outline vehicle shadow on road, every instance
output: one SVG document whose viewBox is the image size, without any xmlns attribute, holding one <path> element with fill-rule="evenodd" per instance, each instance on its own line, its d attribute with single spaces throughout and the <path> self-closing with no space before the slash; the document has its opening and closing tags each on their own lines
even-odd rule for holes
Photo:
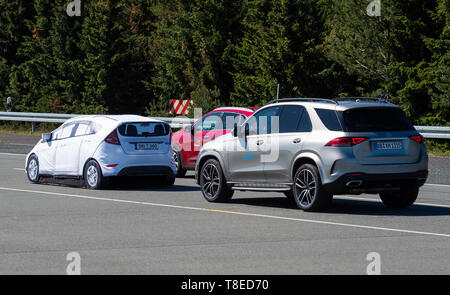
<svg viewBox="0 0 450 295">
<path fill-rule="evenodd" d="M 280 195 L 280 197 L 276 197 L 248 198 L 232 198 L 229 202 L 229 203 L 236 204 L 243 204 L 251 206 L 270 207 L 277 208 L 294 209 L 298 209 L 296 205 L 285 197 L 284 197 Z"/>
<path fill-rule="evenodd" d="M 359 215 L 367 215 L 390 216 L 445 216 L 450 215 L 450 208 L 446 207 L 435 206 L 420 204 L 413 205 L 406 209 L 391 209 L 387 207 L 379 201 L 348 200 L 338 199 L 334 199 L 332 204 L 325 213 Z"/>
<path fill-rule="evenodd" d="M 149 185 L 144 185 L 146 186 L 141 185 L 133 186 L 128 185 L 126 186 L 112 187 L 108 187 L 107 190 L 110 190 L 115 191 L 113 190 L 122 191 L 145 191 L 150 192 L 155 191 L 159 191 L 164 192 L 162 191 L 173 192 L 190 192 L 199 191 L 199 187 L 180 185 L 174 185 L 170 187 L 164 187 L 156 185 L 153 186 Z"/>
<path fill-rule="evenodd" d="M 196 185 L 177 185 L 177 184 L 168 187 L 164 185 L 164 179 L 156 177 L 138 177 L 134 178 L 128 177 L 122 178 L 117 178 L 112 181 L 109 185 L 108 189 L 112 190 L 129 191 L 160 191 L 183 192 L 187 192 L 198 191 L 201 189 Z"/>
<path fill-rule="evenodd" d="M 391 209 L 386 207 L 381 201 L 373 200 L 374 201 L 334 199 L 333 200 L 332 204 L 326 209 L 321 212 L 321 214 L 335 214 L 383 216 L 445 216 L 450 215 L 450 208 L 435 206 L 418 204 L 412 206 L 407 209 Z M 233 198 L 229 203 L 238 204 L 243 204 L 251 206 L 267 207 L 291 209 L 297 209 L 299 210 L 295 204 L 284 197 L 278 197 L 248 198 Z"/>
<path fill-rule="evenodd" d="M 162 191 L 185 192 L 199 191 L 201 189 L 196 185 L 191 186 L 187 185 L 174 185 L 169 187 L 163 186 L 164 180 L 160 178 L 150 177 L 143 177 L 129 178 L 126 177 L 122 178 L 117 178 L 110 180 L 109 184 L 104 188 L 105 190 L 120 191 Z M 44 185 L 49 185 L 71 187 L 75 187 L 84 188 L 85 184 L 83 180 L 75 179 L 56 179 L 51 177 L 49 178 L 42 178 L 40 183 Z"/>
</svg>

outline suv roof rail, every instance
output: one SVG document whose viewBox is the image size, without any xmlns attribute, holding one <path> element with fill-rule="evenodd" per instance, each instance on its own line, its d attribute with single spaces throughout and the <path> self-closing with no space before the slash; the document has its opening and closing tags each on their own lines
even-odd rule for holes
<svg viewBox="0 0 450 295">
<path fill-rule="evenodd" d="M 334 100 L 330 99 L 318 98 L 283 98 L 279 99 L 273 100 L 265 104 L 266 105 L 282 102 L 292 102 L 299 101 L 318 102 L 325 102 L 330 103 L 337 104 L 339 103 Z"/>
<path fill-rule="evenodd" d="M 359 102 L 363 100 L 368 101 L 374 101 L 380 103 L 390 103 L 387 99 L 383 98 L 373 97 L 340 97 L 332 99 L 335 101 L 352 101 Z"/>
</svg>

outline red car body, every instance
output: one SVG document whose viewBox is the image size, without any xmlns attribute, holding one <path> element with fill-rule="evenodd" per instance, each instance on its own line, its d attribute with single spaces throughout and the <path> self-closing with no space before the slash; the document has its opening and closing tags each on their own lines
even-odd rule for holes
<svg viewBox="0 0 450 295">
<path fill-rule="evenodd" d="M 231 132 L 235 124 L 240 124 L 254 113 L 257 108 L 227 107 L 221 107 L 206 114 L 192 125 L 172 134 L 172 145 L 174 152 L 175 161 L 177 164 L 177 176 L 184 176 L 187 170 L 194 170 L 199 151 L 204 144 L 218 137 Z"/>
</svg>

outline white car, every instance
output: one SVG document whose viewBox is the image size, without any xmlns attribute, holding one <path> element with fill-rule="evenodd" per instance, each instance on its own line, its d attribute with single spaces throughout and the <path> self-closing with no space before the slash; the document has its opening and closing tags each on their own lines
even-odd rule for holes
<svg viewBox="0 0 450 295">
<path fill-rule="evenodd" d="M 96 189 L 104 187 L 110 176 L 163 176 L 165 180 L 164 186 L 172 186 L 175 180 L 176 165 L 173 158 L 173 151 L 171 145 L 171 127 L 166 123 L 161 121 L 134 115 L 93 115 L 76 117 L 69 120 L 52 132 L 43 134 L 42 138 L 27 156 L 26 161 L 26 172 L 29 180 L 34 183 L 38 183 L 41 177 L 70 178 L 84 179 L 87 188 Z"/>
</svg>

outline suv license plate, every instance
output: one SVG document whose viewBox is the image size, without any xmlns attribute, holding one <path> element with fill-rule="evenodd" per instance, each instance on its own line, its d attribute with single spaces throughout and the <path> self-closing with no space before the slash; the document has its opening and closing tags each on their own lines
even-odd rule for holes
<svg viewBox="0 0 450 295">
<path fill-rule="evenodd" d="M 402 142 L 398 141 L 395 141 L 391 142 L 375 142 L 375 149 L 378 150 L 398 150 L 402 149 Z"/>
<path fill-rule="evenodd" d="M 136 150 L 158 150 L 159 148 L 157 143 L 137 143 L 136 146 Z"/>
</svg>

